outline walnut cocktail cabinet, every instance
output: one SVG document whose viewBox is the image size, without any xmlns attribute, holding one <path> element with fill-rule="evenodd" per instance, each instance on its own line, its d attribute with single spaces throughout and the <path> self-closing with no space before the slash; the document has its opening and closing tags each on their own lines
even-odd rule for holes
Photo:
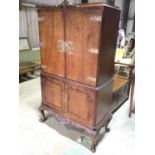
<svg viewBox="0 0 155 155">
<path fill-rule="evenodd" d="M 105 126 L 108 132 L 107 126 L 111 118 L 112 85 L 113 77 L 113 70 L 115 53 L 120 11 L 116 8 L 107 5 L 102 3 L 90 4 L 83 4 L 72 6 L 68 6 L 66 2 L 61 6 L 49 8 L 39 8 L 38 11 L 40 42 L 41 52 L 41 60 L 42 66 L 41 75 L 42 103 L 40 107 L 40 110 L 43 115 L 43 121 L 45 121 L 45 117 L 44 110 L 47 110 L 57 117 L 60 121 L 71 124 L 84 129 L 93 137 L 92 150 L 95 151 L 96 139 L 97 134 L 100 128 Z"/>
</svg>

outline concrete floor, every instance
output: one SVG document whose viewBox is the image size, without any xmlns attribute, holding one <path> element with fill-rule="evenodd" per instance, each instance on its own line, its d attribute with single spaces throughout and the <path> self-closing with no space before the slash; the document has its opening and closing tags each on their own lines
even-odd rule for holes
<svg viewBox="0 0 155 155">
<path fill-rule="evenodd" d="M 19 101 L 20 111 L 20 122 L 19 127 L 20 131 L 19 138 L 19 155 L 92 155 L 93 153 L 89 150 L 91 139 L 86 135 L 83 141 L 82 140 L 82 145 L 76 142 L 81 135 L 85 135 L 85 133 L 73 127 L 65 126 L 61 125 L 55 118 L 51 117 L 44 123 L 41 123 L 39 120 L 41 115 L 38 109 L 40 105 L 41 101 L 40 78 L 36 78 L 27 82 L 24 82 L 19 85 L 20 95 Z M 133 114 L 131 118 L 128 118 L 129 101 L 127 101 L 114 115 L 112 120 L 109 125 L 111 129 L 110 133 L 104 134 L 97 147 L 96 153 L 93 154 L 96 155 L 134 155 L 134 150 L 135 150 L 134 146 L 135 140 L 134 133 L 135 117 Z M 103 131 L 100 132 L 104 133 L 104 129 Z"/>
</svg>

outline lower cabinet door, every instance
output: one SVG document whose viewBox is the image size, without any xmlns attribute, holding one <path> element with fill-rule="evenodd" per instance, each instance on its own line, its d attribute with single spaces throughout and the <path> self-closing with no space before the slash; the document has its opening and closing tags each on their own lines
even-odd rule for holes
<svg viewBox="0 0 155 155">
<path fill-rule="evenodd" d="M 84 87 L 78 84 L 67 84 L 66 87 L 67 102 L 66 103 L 66 113 L 68 118 L 74 121 L 82 124 L 86 126 L 92 126 L 94 124 L 94 120 L 95 100 L 95 92 Z"/>
<path fill-rule="evenodd" d="M 64 83 L 63 81 L 52 78 L 45 76 L 42 75 L 41 78 L 42 88 L 42 92 L 43 104 L 47 105 L 48 106 L 54 110 L 55 111 L 59 112 L 63 112 L 64 110 Z"/>
</svg>

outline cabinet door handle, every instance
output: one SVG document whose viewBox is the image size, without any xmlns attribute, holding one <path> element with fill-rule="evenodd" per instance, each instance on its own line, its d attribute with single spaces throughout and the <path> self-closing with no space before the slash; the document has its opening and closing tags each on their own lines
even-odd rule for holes
<svg viewBox="0 0 155 155">
<path fill-rule="evenodd" d="M 72 55 L 73 53 L 73 42 L 69 41 L 66 41 L 65 46 L 65 50 L 67 54 Z"/>
<path fill-rule="evenodd" d="M 64 40 L 58 40 L 57 45 L 58 52 L 63 54 L 64 52 L 65 54 L 65 44 Z"/>
<path fill-rule="evenodd" d="M 66 53 L 70 55 L 73 54 L 73 42 L 69 41 L 66 41 L 66 42 L 62 40 L 58 40 L 57 45 L 58 52 L 63 53 L 63 54 Z"/>
</svg>

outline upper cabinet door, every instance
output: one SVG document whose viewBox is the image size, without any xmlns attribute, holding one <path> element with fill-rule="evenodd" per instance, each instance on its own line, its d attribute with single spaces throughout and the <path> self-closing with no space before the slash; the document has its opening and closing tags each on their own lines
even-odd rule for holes
<svg viewBox="0 0 155 155">
<path fill-rule="evenodd" d="M 97 80 L 97 70 L 98 58 L 100 42 L 100 33 L 102 17 L 102 10 L 90 9 L 79 9 L 75 10 L 69 9 L 70 10 L 66 10 L 66 45 L 67 45 L 66 52 L 66 78 L 72 80 L 76 81 L 93 86 L 96 86 Z"/>
<path fill-rule="evenodd" d="M 47 73 L 56 75 L 62 77 L 66 76 L 65 75 L 65 56 L 64 52 L 62 48 L 62 44 L 64 41 L 64 25 L 63 14 L 61 10 L 57 10 L 49 11 L 40 10 L 39 13 L 39 29 L 40 39 L 41 55 L 42 67 L 42 71 Z"/>
</svg>

